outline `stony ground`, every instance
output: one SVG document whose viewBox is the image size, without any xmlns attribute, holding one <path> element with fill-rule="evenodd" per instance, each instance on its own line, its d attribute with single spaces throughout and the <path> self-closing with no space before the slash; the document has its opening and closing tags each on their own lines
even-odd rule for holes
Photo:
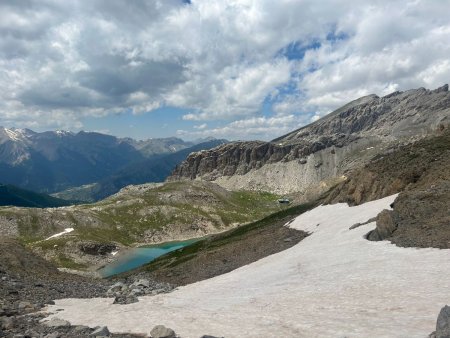
<svg viewBox="0 0 450 338">
<path fill-rule="evenodd" d="M 94 328 L 79 326 L 71 326 L 66 322 L 53 322 L 48 325 L 40 322 L 45 316 L 41 311 L 47 304 L 53 304 L 55 299 L 70 298 L 117 297 L 118 307 L 122 303 L 137 301 L 136 296 L 147 294 L 166 292 L 172 289 L 169 285 L 143 279 L 138 275 L 128 279 L 124 279 L 120 282 L 128 291 L 111 288 L 111 282 L 99 279 L 91 279 L 59 272 L 54 266 L 27 250 L 15 240 L 2 238 L 0 242 L 0 337 L 11 337 L 18 338 L 33 337 L 58 338 L 86 337 L 95 332 Z M 110 337 L 140 337 L 137 335 L 121 334 L 111 334 Z"/>
</svg>

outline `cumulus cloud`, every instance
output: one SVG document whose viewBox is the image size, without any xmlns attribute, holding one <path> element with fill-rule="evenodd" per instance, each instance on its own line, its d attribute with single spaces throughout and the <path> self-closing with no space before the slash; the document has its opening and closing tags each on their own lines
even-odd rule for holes
<svg viewBox="0 0 450 338">
<path fill-rule="evenodd" d="M 184 130 L 178 130 L 177 132 L 178 136 L 192 139 L 208 137 L 212 135 L 218 138 L 225 138 L 245 140 L 259 139 L 260 140 L 268 140 L 276 138 L 278 136 L 285 134 L 310 122 L 312 116 L 306 114 L 302 115 L 292 115 L 275 116 L 271 117 L 255 117 L 237 120 L 220 127 L 207 129 L 206 125 L 199 128 L 193 127 L 197 130 L 192 131 Z"/>
<path fill-rule="evenodd" d="M 109 1 L 105 0 L 83 1 L 32 0 L 18 1 L 5 0 L 0 3 L 0 123 L 33 127 L 81 128 L 81 119 L 88 116 L 98 117 L 125 112 L 142 114 L 167 105 L 188 110 L 182 120 L 203 122 L 214 120 L 228 121 L 220 129 L 196 128 L 185 133 L 216 132 L 229 137 L 244 124 L 253 123 L 249 128 L 256 136 L 262 136 L 272 127 L 274 136 L 294 128 L 285 122 L 288 117 L 300 124 L 320 117 L 352 99 L 372 93 L 383 95 L 393 91 L 422 86 L 434 88 L 450 80 L 450 33 L 450 2 L 437 0 L 382 0 L 370 3 L 358 1 L 270 0 L 209 0 Z M 269 106 L 273 116 L 258 117 L 265 106 Z"/>
</svg>

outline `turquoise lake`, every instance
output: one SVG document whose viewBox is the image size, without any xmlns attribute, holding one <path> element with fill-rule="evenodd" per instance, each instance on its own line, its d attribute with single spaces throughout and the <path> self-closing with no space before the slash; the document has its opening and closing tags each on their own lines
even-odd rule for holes
<svg viewBox="0 0 450 338">
<path fill-rule="evenodd" d="M 118 256 L 116 261 L 113 262 L 98 270 L 98 272 L 103 278 L 108 277 L 134 269 L 146 264 L 163 255 L 187 246 L 194 243 L 200 239 L 190 239 L 192 240 L 169 242 L 154 245 L 129 249 L 122 255 Z"/>
</svg>

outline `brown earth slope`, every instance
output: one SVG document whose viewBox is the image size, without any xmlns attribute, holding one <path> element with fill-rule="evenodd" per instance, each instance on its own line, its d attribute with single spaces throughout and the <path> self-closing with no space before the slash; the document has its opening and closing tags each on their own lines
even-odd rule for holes
<svg viewBox="0 0 450 338">
<path fill-rule="evenodd" d="M 373 240 L 387 239 L 398 246 L 409 247 L 425 247 L 450 248 L 450 130 L 446 129 L 440 131 L 438 135 L 395 149 L 391 149 L 388 153 L 379 155 L 364 167 L 348 174 L 349 178 L 334 189 L 325 201 L 329 203 L 346 202 L 353 205 L 362 203 L 400 192 L 393 205 L 393 210 L 381 213 L 377 219 L 377 228 L 368 235 L 368 239 Z"/>
</svg>

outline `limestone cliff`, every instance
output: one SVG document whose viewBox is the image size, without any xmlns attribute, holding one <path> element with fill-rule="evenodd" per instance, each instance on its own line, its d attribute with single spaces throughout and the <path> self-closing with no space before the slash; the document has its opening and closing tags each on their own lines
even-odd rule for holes
<svg viewBox="0 0 450 338">
<path fill-rule="evenodd" d="M 450 94 L 446 85 L 435 90 L 429 90 L 422 88 L 401 92 L 395 92 L 383 97 L 371 95 L 355 100 L 315 122 L 269 142 L 254 141 L 246 142 L 233 142 L 210 150 L 193 153 L 174 170 L 169 180 L 186 180 L 199 179 L 213 181 L 229 189 L 267 190 L 279 193 L 306 192 L 312 189 L 325 189 L 330 185 L 345 178 L 344 174 L 349 170 L 364 165 L 368 160 L 381 153 L 388 152 L 402 144 L 406 144 L 446 128 L 450 122 Z"/>
</svg>

